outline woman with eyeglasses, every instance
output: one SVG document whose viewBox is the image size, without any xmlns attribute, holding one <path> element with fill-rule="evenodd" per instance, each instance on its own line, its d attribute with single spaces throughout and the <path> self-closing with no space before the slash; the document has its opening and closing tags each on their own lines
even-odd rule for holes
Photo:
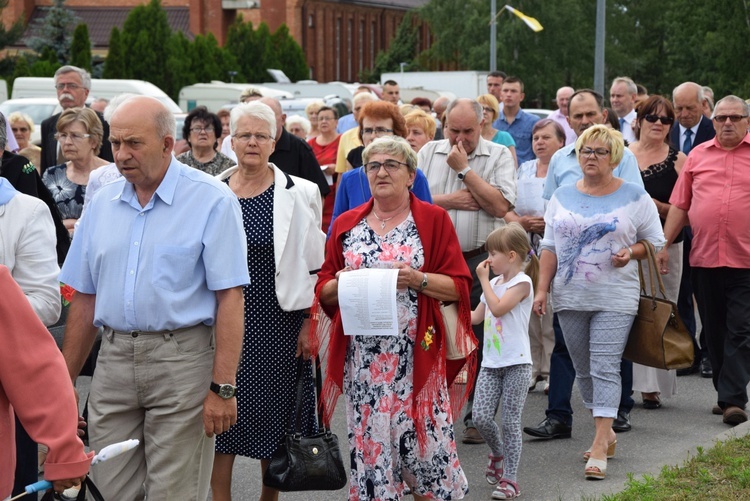
<svg viewBox="0 0 750 501">
<path fill-rule="evenodd" d="M 324 201 L 323 209 L 322 230 L 326 233 L 331 222 L 334 205 L 336 188 L 335 187 L 337 176 L 335 170 L 339 141 L 341 136 L 337 133 L 338 115 L 335 109 L 327 106 L 323 106 L 318 109 L 317 116 L 319 134 L 315 137 L 308 140 L 308 144 L 310 145 L 317 160 L 325 175 L 331 191 Z"/>
<path fill-rule="evenodd" d="M 237 454 L 260 460 L 262 478 L 274 452 L 282 439 L 295 404 L 298 358 L 310 359 L 309 312 L 314 296 L 314 278 L 323 261 L 325 236 L 321 229 L 321 196 L 317 184 L 286 174 L 268 160 L 275 147 L 276 121 L 274 111 L 264 103 L 255 101 L 236 106 L 230 113 L 231 144 L 239 163 L 219 176 L 237 196 L 241 207 L 247 242 L 248 266 L 251 282 L 243 289 L 245 301 L 243 351 L 237 378 L 238 423 L 216 438 L 216 453 L 211 484 L 213 501 L 231 500 L 232 469 Z M 304 375 L 306 386 L 303 430 L 308 434 L 315 430 L 314 410 L 315 398 L 310 364 L 304 364 Z M 278 491 L 262 486 L 260 501 L 278 500 Z"/>
<path fill-rule="evenodd" d="M 540 243 L 541 253 L 540 276 L 532 310 L 540 316 L 547 312 L 547 296 L 551 286 L 553 310 L 557 313 L 565 341 L 576 372 L 576 380 L 585 405 L 592 413 L 595 426 L 595 435 L 590 449 L 585 452 L 585 479 L 605 479 L 608 459 L 614 456 L 617 438 L 611 426 L 617 415 L 621 392 L 620 362 L 639 303 L 640 289 L 636 260 L 646 258 L 646 249 L 640 240 L 648 240 L 658 251 L 665 241 L 657 210 L 649 195 L 642 187 L 614 176 L 613 172 L 622 159 L 625 147 L 622 134 L 603 125 L 594 125 L 584 131 L 576 142 L 575 148 L 583 177 L 574 184 L 559 187 L 552 196 L 546 209 L 544 237 Z"/>
<path fill-rule="evenodd" d="M 216 150 L 219 144 L 218 139 L 222 132 L 222 121 L 216 114 L 209 112 L 205 106 L 200 106 L 193 109 L 187 116 L 184 123 L 182 133 L 190 149 L 176 157 L 178 161 L 207 173 L 212 176 L 216 176 L 235 164 L 233 160 Z"/>
<path fill-rule="evenodd" d="M 671 102 L 663 97 L 655 94 L 638 105 L 635 126 L 636 141 L 629 148 L 637 160 L 646 191 L 651 197 L 656 207 L 663 225 L 670 207 L 669 199 L 687 155 L 670 146 L 670 134 L 675 121 L 675 114 Z M 676 393 L 676 371 L 652 368 L 633 363 L 633 390 L 641 392 L 644 409 L 657 409 L 661 407 L 661 399 L 670 397 Z M 682 272 L 683 249 L 682 234 L 673 243 L 668 249 L 670 268 L 670 273 L 662 277 L 667 299 L 677 304 Z M 649 277 L 645 279 L 650 285 Z"/>
<path fill-rule="evenodd" d="M 507 132 L 498 130 L 493 127 L 493 123 L 499 116 L 500 109 L 498 101 L 494 95 L 490 94 L 485 94 L 477 97 L 477 101 L 482 107 L 484 120 L 481 133 L 482 137 L 487 140 L 507 147 L 510 151 L 517 167 L 517 160 L 515 142 L 512 136 Z"/>
<path fill-rule="evenodd" d="M 372 197 L 366 172 L 362 167 L 362 155 L 365 148 L 378 138 L 389 136 L 407 137 L 407 128 L 405 119 L 395 104 L 384 101 L 375 101 L 366 103 L 359 115 L 359 135 L 363 145 L 352 149 L 347 156 L 349 170 L 342 175 L 339 180 L 331 225 L 338 216 L 346 211 L 362 205 Z M 432 203 L 432 199 L 426 178 L 420 169 L 415 169 L 415 180 L 411 188 L 415 195 L 422 200 Z"/>
<path fill-rule="evenodd" d="M 439 207 L 419 200 L 409 191 L 417 177 L 417 156 L 405 139 L 393 136 L 372 140 L 363 152 L 364 171 L 373 196 L 368 203 L 342 214 L 332 226 L 332 237 L 327 242 L 326 259 L 318 276 L 313 322 L 325 328 L 324 356 L 326 370 L 322 405 L 325 422 L 330 421 L 337 397 L 343 392 L 349 433 L 350 485 L 348 495 L 349 500 L 401 499 L 409 490 L 415 499 L 462 499 L 468 490 L 468 483 L 457 457 L 453 420 L 466 400 L 455 391 L 466 390 L 466 385 L 453 386 L 456 371 L 447 368 L 443 319 L 440 308 L 440 301 L 458 302 L 457 336 L 461 340 L 471 337 L 469 290 L 471 281 L 453 225 L 446 211 Z M 350 270 L 365 270 L 373 268 L 399 270 L 394 284 L 398 322 L 395 335 L 355 335 L 344 330 L 339 309 L 339 283 Z M 327 316 L 332 322 L 321 321 Z"/>
<path fill-rule="evenodd" d="M 31 161 L 41 175 L 40 161 L 41 155 L 41 148 L 30 141 L 31 135 L 34 131 L 34 123 L 32 118 L 27 114 L 20 112 L 13 112 L 8 117 L 8 122 L 19 147 L 18 154 L 25 157 Z"/>
<path fill-rule="evenodd" d="M 50 167 L 43 172 L 42 180 L 52 195 L 64 224 L 72 238 L 75 223 L 81 216 L 83 209 L 85 192 L 90 172 L 97 168 L 111 163 L 98 157 L 103 142 L 103 127 L 97 115 L 92 109 L 85 108 L 70 108 L 62 112 L 57 122 L 57 132 L 55 136 L 63 156 L 67 162 Z"/>
</svg>

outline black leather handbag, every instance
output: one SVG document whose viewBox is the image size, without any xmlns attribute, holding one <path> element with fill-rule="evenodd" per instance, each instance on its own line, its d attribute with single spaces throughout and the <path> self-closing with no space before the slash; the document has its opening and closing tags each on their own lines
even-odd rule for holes
<svg viewBox="0 0 750 501">
<path fill-rule="evenodd" d="M 337 436 L 323 426 L 321 414 L 317 412 L 318 428 L 319 432 L 311 436 L 302 436 L 300 425 L 305 385 L 303 374 L 304 362 L 300 356 L 297 371 L 297 390 L 295 410 L 290 418 L 287 432 L 271 458 L 263 479 L 265 485 L 283 492 L 294 491 L 339 490 L 347 484 L 347 475 L 344 468 Z M 321 375 L 319 364 L 316 364 L 316 394 L 320 394 Z"/>
</svg>

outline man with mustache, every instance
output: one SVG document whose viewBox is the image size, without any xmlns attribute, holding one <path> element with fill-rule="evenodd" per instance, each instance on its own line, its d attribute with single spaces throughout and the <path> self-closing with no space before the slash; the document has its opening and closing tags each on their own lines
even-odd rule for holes
<svg viewBox="0 0 750 501">
<path fill-rule="evenodd" d="M 61 67 L 55 72 L 54 81 L 59 103 L 63 111 L 70 108 L 85 106 L 91 85 L 91 77 L 86 70 L 73 66 L 67 65 Z M 54 136 L 57 131 L 56 126 L 61 112 L 42 121 L 41 128 L 41 174 L 45 171 L 47 167 L 57 165 L 65 161 L 57 141 Z M 112 162 L 113 158 L 109 139 L 109 126 L 101 114 L 97 113 L 103 125 L 103 143 L 98 157 Z"/>
</svg>

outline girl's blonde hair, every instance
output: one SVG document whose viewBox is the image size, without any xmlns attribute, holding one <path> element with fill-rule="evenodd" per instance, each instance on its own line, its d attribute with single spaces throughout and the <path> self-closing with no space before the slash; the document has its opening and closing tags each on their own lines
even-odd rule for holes
<svg viewBox="0 0 750 501">
<path fill-rule="evenodd" d="M 488 236 L 486 242 L 487 250 L 507 254 L 512 251 L 519 255 L 524 262 L 528 261 L 525 272 L 531 279 L 534 288 L 536 288 L 539 272 L 539 261 L 537 257 L 530 246 L 526 232 L 522 226 L 516 222 L 512 222 L 491 232 Z"/>
</svg>

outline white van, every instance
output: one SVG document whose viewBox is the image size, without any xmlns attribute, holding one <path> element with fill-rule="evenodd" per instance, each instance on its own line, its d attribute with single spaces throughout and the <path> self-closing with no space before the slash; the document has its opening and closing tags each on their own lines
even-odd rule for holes
<svg viewBox="0 0 750 501">
<path fill-rule="evenodd" d="M 140 80 L 126 79 L 92 79 L 89 97 L 110 99 L 122 93 L 130 93 L 154 97 L 160 101 L 173 113 L 182 113 L 178 105 L 165 93 L 152 83 Z M 48 77 L 19 77 L 14 82 L 12 95 L 13 99 L 32 97 L 56 97 L 56 92 L 54 86 L 54 78 Z"/>
<path fill-rule="evenodd" d="M 256 89 L 265 97 L 274 97 L 280 99 L 290 99 L 294 97 L 291 92 L 276 89 L 262 85 L 242 83 L 227 83 L 219 81 L 213 81 L 210 83 L 200 83 L 184 87 L 180 90 L 179 97 L 179 103 L 180 107 L 184 112 L 188 112 L 198 106 L 206 106 L 208 110 L 215 113 L 227 104 L 238 104 L 241 93 L 246 89 L 252 87 Z"/>
</svg>

